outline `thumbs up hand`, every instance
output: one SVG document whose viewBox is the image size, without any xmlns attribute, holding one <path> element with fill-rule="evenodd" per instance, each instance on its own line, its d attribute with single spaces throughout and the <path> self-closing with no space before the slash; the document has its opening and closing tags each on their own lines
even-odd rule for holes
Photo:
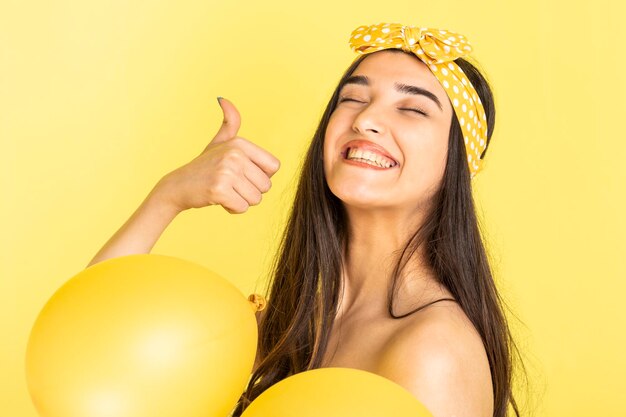
<svg viewBox="0 0 626 417">
<path fill-rule="evenodd" d="M 222 124 L 215 136 L 208 144 L 201 154 L 188 163 L 164 176 L 155 187 L 156 192 L 179 211 L 218 204 L 231 214 L 245 213 L 250 206 L 260 204 L 263 193 L 268 192 L 272 185 L 270 179 L 280 167 L 280 161 L 274 156 L 257 145 L 244 138 L 237 136 L 241 121 L 239 112 L 229 99 L 220 98 L 220 104 L 224 116 Z"/>
</svg>

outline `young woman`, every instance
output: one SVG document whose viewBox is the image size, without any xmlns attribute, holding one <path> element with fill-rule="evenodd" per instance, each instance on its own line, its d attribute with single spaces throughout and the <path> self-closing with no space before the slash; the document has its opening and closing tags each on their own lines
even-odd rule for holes
<svg viewBox="0 0 626 417">
<path fill-rule="evenodd" d="M 327 106 L 305 157 L 292 211 L 273 265 L 267 307 L 259 312 L 259 351 L 250 381 L 234 412 L 236 417 L 267 388 L 292 374 L 315 368 L 335 366 L 364 369 L 389 378 L 412 392 L 436 416 L 505 417 L 509 405 L 520 415 L 511 390 L 513 342 L 494 282 L 481 236 L 472 198 L 471 180 L 483 159 L 496 122 L 493 95 L 486 80 L 474 66 L 459 56 L 449 60 L 449 71 L 440 62 L 424 60 L 418 51 L 440 51 L 450 37 L 436 39 L 434 30 L 391 24 L 356 28 L 351 37 L 364 53 L 345 71 Z M 129 220 L 90 262 L 133 253 L 148 253 L 171 220 L 182 210 L 218 204 L 231 213 L 243 213 L 271 188 L 270 178 L 281 166 L 277 158 L 238 135 L 240 115 L 231 101 L 220 99 L 225 121 L 216 136 L 196 159 L 163 177 Z M 440 73 L 456 70 L 468 90 L 453 88 Z M 472 113 L 456 99 L 466 91 L 477 94 Z M 362 39 L 372 39 L 387 46 L 368 50 Z M 468 141 L 468 131 L 473 128 L 473 140 Z"/>
</svg>

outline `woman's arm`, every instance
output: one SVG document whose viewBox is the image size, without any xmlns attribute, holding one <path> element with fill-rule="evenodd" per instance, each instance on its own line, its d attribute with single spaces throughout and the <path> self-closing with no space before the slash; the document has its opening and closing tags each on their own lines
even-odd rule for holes
<svg viewBox="0 0 626 417">
<path fill-rule="evenodd" d="M 149 253 L 165 229 L 179 212 L 192 208 L 199 208 L 212 205 L 220 205 L 231 214 L 240 214 L 246 212 L 250 206 L 260 204 L 263 194 L 271 188 L 271 176 L 280 168 L 280 161 L 267 151 L 244 138 L 237 136 L 241 121 L 238 109 L 228 100 L 222 98 L 220 104 L 224 114 L 223 123 L 215 136 L 202 152 L 190 162 L 169 173 L 161 179 L 130 218 L 109 240 L 86 267 L 106 259 L 127 255 Z"/>
<path fill-rule="evenodd" d="M 177 207 L 167 202 L 156 192 L 157 188 L 155 187 L 131 216 L 122 226 L 106 243 L 94 257 L 87 267 L 104 260 L 125 255 L 150 253 L 155 244 L 163 232 L 180 211 Z"/>
</svg>

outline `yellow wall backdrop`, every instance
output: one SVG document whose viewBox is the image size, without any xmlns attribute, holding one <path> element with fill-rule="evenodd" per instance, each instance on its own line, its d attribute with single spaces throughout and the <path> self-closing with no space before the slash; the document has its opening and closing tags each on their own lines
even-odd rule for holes
<svg viewBox="0 0 626 417">
<path fill-rule="evenodd" d="M 239 134 L 276 155 L 282 164 L 261 204 L 240 215 L 231 215 L 217 206 L 183 212 L 171 223 L 152 252 L 180 257 L 206 266 L 232 281 L 246 294 L 262 288 L 293 193 L 294 175 L 336 81 L 355 56 L 347 44 L 350 33 L 357 25 L 390 22 L 445 28 L 466 35 L 495 92 L 497 111 L 496 128 L 484 171 L 476 179 L 475 188 L 501 292 L 512 308 L 511 322 L 526 360 L 530 385 L 516 388 L 528 416 L 626 416 L 622 398 L 626 365 L 626 317 L 623 298 L 626 290 L 625 145 L 626 83 L 624 74 L 625 6 L 616 0 L 574 1 L 378 1 L 154 1 L 0 0 L 0 414 L 9 417 L 36 417 L 26 386 L 24 363 L 26 343 L 32 324 L 46 301 L 65 281 L 83 269 L 99 249 L 126 220 L 163 175 L 195 158 L 217 131 L 223 118 L 215 96 L 221 95 L 233 101 L 243 117 Z"/>
</svg>

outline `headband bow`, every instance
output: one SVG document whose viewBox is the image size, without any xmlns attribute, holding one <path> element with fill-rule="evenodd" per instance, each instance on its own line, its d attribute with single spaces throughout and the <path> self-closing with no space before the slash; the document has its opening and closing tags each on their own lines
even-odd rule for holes
<svg viewBox="0 0 626 417">
<path fill-rule="evenodd" d="M 408 26 L 395 23 L 381 23 L 377 25 L 361 26 L 352 31 L 349 42 L 350 47 L 360 55 L 379 51 L 385 49 L 400 49 L 413 54 L 426 64 L 442 85 L 450 100 L 462 130 L 471 178 L 482 168 L 482 160 L 480 156 L 486 147 L 487 131 L 487 124 L 486 115 L 480 99 L 474 88 L 462 70 L 453 60 L 467 55 L 472 51 L 472 47 L 463 35 L 445 30 L 424 27 Z"/>
</svg>

